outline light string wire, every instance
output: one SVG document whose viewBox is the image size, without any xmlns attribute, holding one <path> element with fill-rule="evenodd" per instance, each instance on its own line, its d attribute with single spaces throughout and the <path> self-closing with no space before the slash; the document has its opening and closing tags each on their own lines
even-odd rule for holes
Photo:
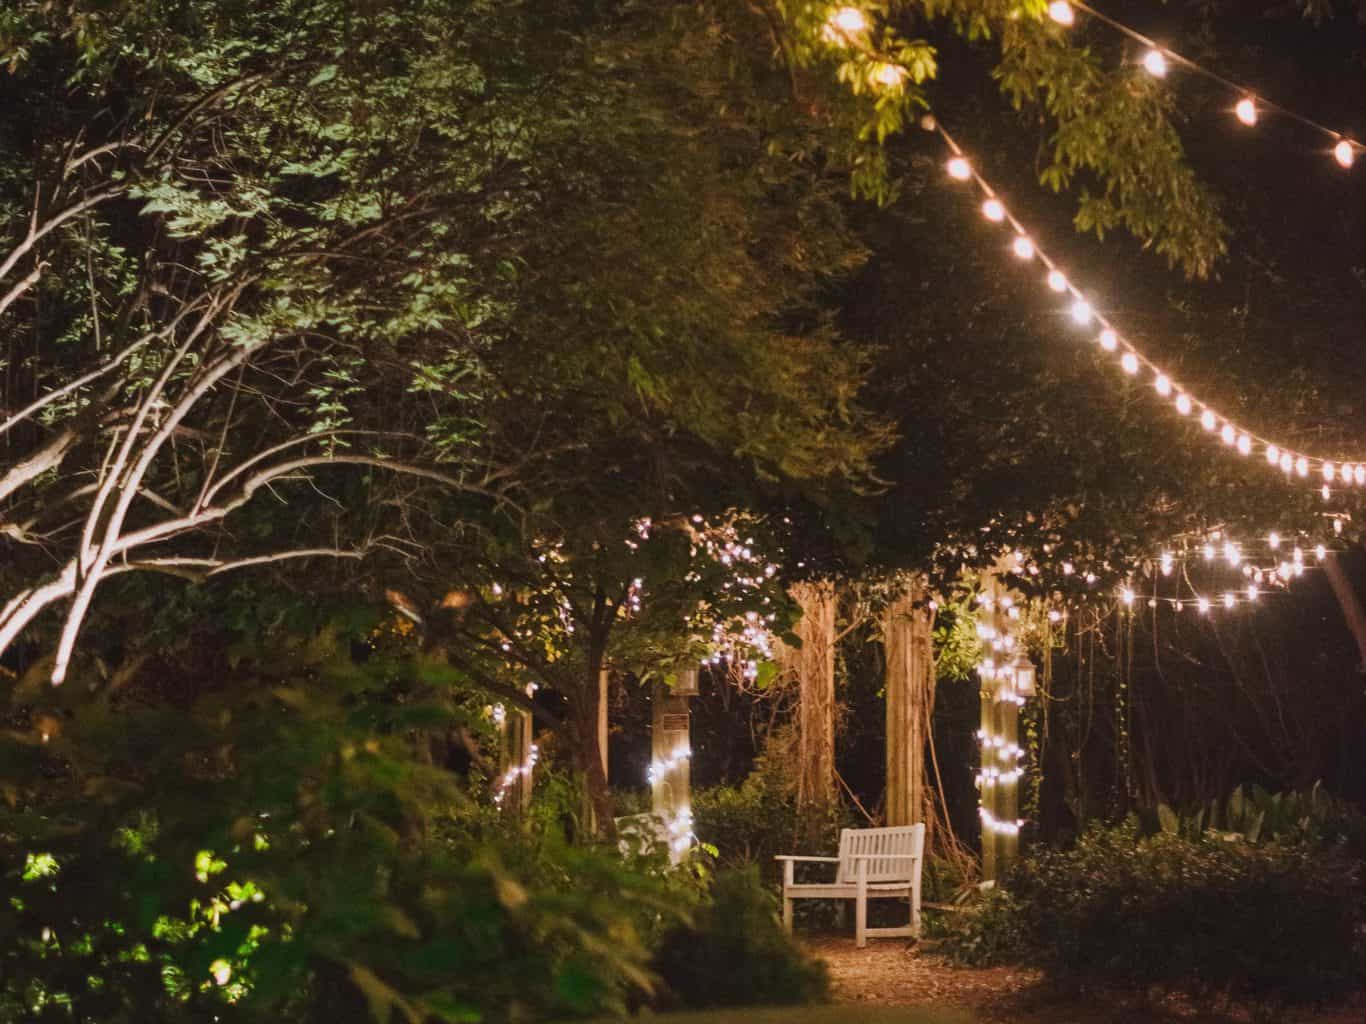
<svg viewBox="0 0 1366 1024">
<path fill-rule="evenodd" d="M 1048 8 L 1051 19 L 1065 27 L 1071 26 L 1070 7 L 1079 10 L 1117 32 L 1180 66 L 1239 95 L 1238 105 L 1234 109 L 1239 120 L 1250 126 L 1257 124 L 1259 112 L 1265 110 L 1294 121 L 1311 130 L 1329 137 L 1335 142 L 1334 155 L 1341 166 L 1350 167 L 1357 153 L 1366 148 L 1346 133 L 1331 128 L 1318 121 L 1267 98 L 1258 91 L 1218 73 L 1139 32 L 1081 0 L 1055 0 Z M 1165 64 L 1157 64 L 1161 69 L 1165 75 Z"/>
<path fill-rule="evenodd" d="M 1131 377 L 1146 369 L 1157 395 L 1170 401 L 1182 417 L 1194 415 L 1204 429 L 1246 458 L 1259 448 L 1268 463 L 1286 474 L 1307 478 L 1314 472 L 1322 478 L 1324 499 L 1330 498 L 1329 484 L 1336 481 L 1358 485 L 1366 484 L 1366 463 L 1359 459 L 1343 460 L 1307 454 L 1256 433 L 1217 411 L 1213 405 L 1197 397 L 1128 340 L 1103 313 L 1095 309 L 1087 298 L 1003 201 L 998 192 L 966 157 L 966 152 L 936 118 L 927 115 L 921 125 L 938 135 L 952 154 L 947 166 L 948 175 L 955 180 L 973 182 L 985 198 L 981 212 L 991 222 L 1008 225 L 1014 232 L 1013 252 L 1023 262 L 1039 261 L 1047 271 L 1046 283 L 1053 292 L 1072 296 L 1071 317 L 1078 326 L 1100 325 L 1095 341 L 1107 352 L 1120 354 L 1119 367 Z"/>
</svg>

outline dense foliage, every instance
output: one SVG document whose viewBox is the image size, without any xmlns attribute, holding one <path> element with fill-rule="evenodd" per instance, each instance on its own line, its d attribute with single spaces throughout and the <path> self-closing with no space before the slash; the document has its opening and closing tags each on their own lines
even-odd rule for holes
<svg viewBox="0 0 1366 1024">
<path fill-rule="evenodd" d="M 1360 863 L 1335 845 L 1311 841 L 1257 843 L 1233 834 L 1207 833 L 1189 837 L 1168 831 L 1145 837 L 1133 821 L 1121 826 L 1091 828 L 1069 851 L 1045 851 L 1022 865 L 1005 893 L 993 893 L 965 916 L 949 939 L 949 948 L 968 963 L 1025 962 L 1040 965 L 1052 981 L 1071 989 L 1164 990 L 1202 996 L 1228 996 L 1277 1003 L 1316 1002 L 1355 992 L 1366 977 L 1359 927 L 1365 909 Z"/>
</svg>

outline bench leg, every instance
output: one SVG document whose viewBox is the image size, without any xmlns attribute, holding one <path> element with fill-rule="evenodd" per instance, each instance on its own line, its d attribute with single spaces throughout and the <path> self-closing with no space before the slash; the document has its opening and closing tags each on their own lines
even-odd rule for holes
<svg viewBox="0 0 1366 1024">
<path fill-rule="evenodd" d="M 788 894 L 795 881 L 795 866 L 792 860 L 786 860 L 784 864 L 783 909 L 783 924 L 786 931 L 791 934 L 793 925 L 793 902 Z"/>
<path fill-rule="evenodd" d="M 867 878 L 866 873 L 867 865 L 865 861 L 859 861 L 857 873 L 855 916 L 856 924 L 856 948 L 866 948 L 867 940 Z"/>
</svg>

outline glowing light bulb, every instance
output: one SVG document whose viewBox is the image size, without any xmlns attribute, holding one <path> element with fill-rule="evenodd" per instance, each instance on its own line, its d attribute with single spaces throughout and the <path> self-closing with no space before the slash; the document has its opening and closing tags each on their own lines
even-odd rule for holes
<svg viewBox="0 0 1366 1024">
<path fill-rule="evenodd" d="M 1268 546 L 1273 550 L 1279 549 L 1281 539 L 1279 535 L 1276 531 L 1272 531 L 1268 536 Z"/>
<path fill-rule="evenodd" d="M 1231 593 L 1224 593 L 1223 601 L 1225 608 L 1230 609 L 1234 608 L 1236 601 L 1235 595 Z"/>
<path fill-rule="evenodd" d="M 1354 468 L 1353 478 L 1355 483 L 1359 485 L 1366 483 L 1366 466 L 1358 464 Z"/>
<path fill-rule="evenodd" d="M 1116 333 L 1113 329 L 1107 328 L 1102 331 L 1098 337 L 1099 344 L 1107 351 L 1113 351 L 1117 348 L 1118 342 L 1118 337 Z"/>
<path fill-rule="evenodd" d="M 1290 453 L 1282 452 L 1280 457 L 1279 464 L 1280 468 L 1286 473 L 1290 473 L 1293 468 L 1293 459 Z"/>
<path fill-rule="evenodd" d="M 1259 593 L 1259 589 L 1255 583 L 1248 585 L 1246 591 L 1248 600 L 1254 602 L 1258 599 Z"/>
<path fill-rule="evenodd" d="M 1002 203 L 998 199 L 992 198 L 985 201 L 982 206 L 982 213 L 989 220 L 995 222 L 1000 222 L 1004 220 L 1006 211 Z"/>
<path fill-rule="evenodd" d="M 1241 434 L 1238 439 L 1237 444 L 1237 449 L 1241 455 L 1246 456 L 1250 454 L 1252 449 L 1252 440 L 1250 436 L 1246 434 Z"/>
<path fill-rule="evenodd" d="M 950 159 L 946 166 L 947 172 L 951 178 L 961 181 L 968 180 L 972 174 L 971 166 L 967 160 L 957 156 Z"/>
<path fill-rule="evenodd" d="M 1346 139 L 1340 139 L 1334 148 L 1333 154 L 1337 163 L 1345 169 L 1353 167 L 1355 159 L 1355 144 Z"/>
<path fill-rule="evenodd" d="M 1073 321 L 1079 325 L 1084 326 L 1090 323 L 1093 315 L 1092 307 L 1083 299 L 1076 299 L 1071 307 L 1070 312 Z"/>
<path fill-rule="evenodd" d="M 1213 561 L 1215 557 L 1215 550 L 1212 544 L 1204 544 L 1202 551 L 1205 562 Z"/>
<path fill-rule="evenodd" d="M 1315 546 L 1315 559 L 1321 562 L 1326 558 L 1326 547 L 1322 543 Z"/>
<path fill-rule="evenodd" d="M 1208 598 L 1200 597 L 1197 602 L 1199 610 L 1202 614 L 1207 614 L 1211 608 L 1211 603 Z"/>
<path fill-rule="evenodd" d="M 1225 558 L 1231 566 L 1236 567 L 1241 563 L 1241 554 L 1237 546 L 1231 542 L 1226 542 L 1224 546 L 1224 554 Z"/>
<path fill-rule="evenodd" d="M 231 978 L 232 974 L 232 970 L 228 962 L 222 959 L 217 959 L 210 966 L 209 971 L 216 984 L 221 987 L 227 985 Z"/>
<path fill-rule="evenodd" d="M 1295 470 L 1298 476 L 1303 477 L 1307 477 L 1309 472 L 1309 464 L 1306 457 L 1300 456 L 1295 463 Z"/>
<path fill-rule="evenodd" d="M 1053 291 L 1059 293 L 1066 291 L 1068 286 L 1066 277 L 1059 271 L 1055 269 L 1049 272 L 1047 279 L 1048 287 Z"/>
<path fill-rule="evenodd" d="M 1133 591 L 1127 586 L 1122 589 L 1120 594 L 1121 600 L 1126 606 L 1132 604 L 1135 596 Z"/>
<path fill-rule="evenodd" d="M 1174 557 L 1171 552 L 1163 552 L 1160 557 L 1160 568 L 1163 575 L 1168 576 L 1172 574 L 1174 563 Z"/>
<path fill-rule="evenodd" d="M 1237 436 L 1235 428 L 1230 423 L 1225 423 L 1221 430 L 1221 439 L 1225 445 L 1233 446 L 1236 444 Z"/>
<path fill-rule="evenodd" d="M 1354 474 L 1354 468 L 1350 463 L 1341 467 L 1340 475 L 1343 482 L 1349 484 L 1353 482 Z"/>
<path fill-rule="evenodd" d="M 1200 421 L 1203 428 L 1208 431 L 1214 431 L 1217 425 L 1217 419 L 1214 413 L 1210 409 L 1206 409 L 1201 413 Z"/>
<path fill-rule="evenodd" d="M 1035 246 L 1027 236 L 1019 235 L 1014 239 L 1012 246 L 1014 254 L 1022 260 L 1031 260 L 1035 254 Z"/>
<path fill-rule="evenodd" d="M 1177 396 L 1175 403 L 1176 408 L 1179 413 L 1184 416 L 1189 415 L 1193 408 L 1192 399 L 1186 394 L 1182 393 Z"/>
<path fill-rule="evenodd" d="M 1170 379 L 1164 374 L 1159 373 L 1154 380 L 1154 386 L 1159 395 L 1164 397 L 1169 396 L 1172 390 L 1172 385 Z"/>
<path fill-rule="evenodd" d="M 1138 359 L 1133 352 L 1125 352 L 1121 359 L 1121 366 L 1126 373 L 1133 375 L 1138 373 L 1140 366 Z"/>
<path fill-rule="evenodd" d="M 1065 27 L 1069 27 L 1074 24 L 1075 14 L 1071 4 L 1064 0 L 1053 0 L 1048 7 L 1048 13 L 1050 18 L 1057 23 Z"/>
<path fill-rule="evenodd" d="M 879 65 L 874 75 L 875 81 L 888 88 L 899 87 L 906 72 L 898 66 L 893 64 L 884 63 Z"/>
<path fill-rule="evenodd" d="M 1326 501 L 1331 498 L 1331 491 L 1328 485 L 1324 484 L 1321 489 L 1321 497 Z"/>
<path fill-rule="evenodd" d="M 1258 119 L 1258 110 L 1255 101 L 1250 97 L 1244 97 L 1238 101 L 1235 107 L 1235 114 L 1240 122 L 1248 126 L 1254 126 Z"/>
<path fill-rule="evenodd" d="M 1335 534 L 1340 535 L 1343 531 L 1343 521 L 1339 518 L 1334 518 L 1333 525 Z"/>
<path fill-rule="evenodd" d="M 1168 62 L 1164 54 L 1159 49 L 1150 49 L 1145 55 L 1142 62 L 1145 69 L 1156 78 L 1163 78 L 1168 72 Z"/>
<path fill-rule="evenodd" d="M 847 6 L 840 8 L 833 13 L 830 19 L 830 24 L 841 32 L 847 34 L 856 34 L 865 31 L 868 26 L 866 17 L 862 11 L 857 8 Z"/>
<path fill-rule="evenodd" d="M 1274 444 L 1268 444 L 1265 449 L 1265 453 L 1268 463 L 1274 466 L 1278 464 L 1280 460 L 1280 452 L 1278 447 Z"/>
</svg>

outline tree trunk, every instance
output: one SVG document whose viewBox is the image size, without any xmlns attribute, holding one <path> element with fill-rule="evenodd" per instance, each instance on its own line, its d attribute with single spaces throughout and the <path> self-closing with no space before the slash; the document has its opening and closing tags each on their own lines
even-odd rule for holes
<svg viewBox="0 0 1366 1024">
<path fill-rule="evenodd" d="M 799 808 L 826 806 L 834 802 L 835 794 L 835 645 L 836 591 L 832 581 L 794 584 L 791 594 L 803 611 L 795 630 L 803 645 L 799 649 L 780 647 L 778 656 L 785 675 L 795 676 L 799 686 L 798 727 L 797 799 Z"/>
<path fill-rule="evenodd" d="M 883 614 L 883 639 L 885 655 L 886 733 L 886 824 L 893 827 L 925 822 L 928 827 L 934 816 L 927 812 L 927 783 L 925 753 L 931 726 L 935 695 L 935 682 L 931 636 L 932 614 L 925 605 L 925 589 L 922 581 L 916 581 L 909 592 L 904 592 L 888 605 Z"/>
<path fill-rule="evenodd" d="M 606 711 L 606 673 L 601 667 L 601 657 L 594 657 L 580 689 L 574 713 L 575 766 L 581 780 L 582 794 L 582 825 L 587 833 L 601 837 L 611 837 L 614 833 L 613 804 L 608 784 L 606 752 L 602 724 Z"/>
</svg>

